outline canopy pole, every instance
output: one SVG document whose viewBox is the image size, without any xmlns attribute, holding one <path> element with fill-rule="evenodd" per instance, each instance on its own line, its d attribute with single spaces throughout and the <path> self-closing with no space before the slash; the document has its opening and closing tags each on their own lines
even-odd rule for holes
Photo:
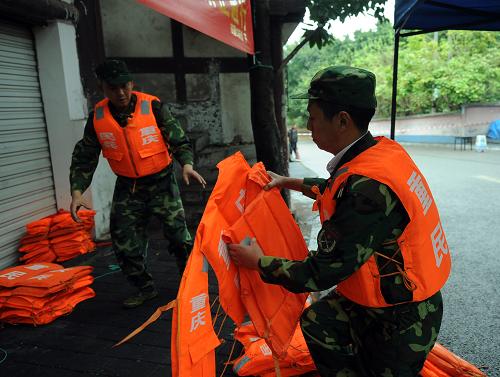
<svg viewBox="0 0 500 377">
<path fill-rule="evenodd" d="M 393 141 L 395 138 L 395 131 L 396 109 L 397 86 L 398 72 L 399 45 L 400 35 L 400 29 L 397 29 L 395 33 L 394 42 L 394 49 L 393 72 L 393 80 L 392 93 L 391 116 L 391 124 L 390 137 Z"/>
</svg>

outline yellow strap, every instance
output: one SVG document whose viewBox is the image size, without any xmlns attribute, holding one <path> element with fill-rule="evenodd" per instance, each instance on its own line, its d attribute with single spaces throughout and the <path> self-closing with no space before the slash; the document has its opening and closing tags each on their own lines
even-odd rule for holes
<svg viewBox="0 0 500 377">
<path fill-rule="evenodd" d="M 111 347 L 113 348 L 119 346 L 127 341 L 141 332 L 148 326 L 159 318 L 163 312 L 167 311 L 172 308 L 176 306 L 176 299 L 174 299 L 166 305 L 160 307 L 156 309 L 156 310 L 150 318 L 135 330 L 128 335 L 120 341 Z"/>
<path fill-rule="evenodd" d="M 273 352 L 273 358 L 275 370 L 276 377 L 281 377 L 281 372 L 279 364 L 279 361 L 275 354 Z"/>
</svg>

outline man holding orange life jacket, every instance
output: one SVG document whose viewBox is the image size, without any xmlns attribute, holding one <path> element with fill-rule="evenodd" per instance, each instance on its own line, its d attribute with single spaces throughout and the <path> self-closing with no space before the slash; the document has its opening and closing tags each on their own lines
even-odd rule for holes
<svg viewBox="0 0 500 377">
<path fill-rule="evenodd" d="M 443 307 L 440 290 L 447 280 L 451 265 L 449 250 L 432 194 L 421 172 L 399 144 L 386 138 L 374 138 L 368 131 L 368 125 L 376 109 L 375 76 L 370 71 L 346 66 L 332 66 L 319 72 L 313 77 L 308 93 L 295 98 L 309 99 L 308 109 L 309 115 L 308 127 L 318 147 L 335 155 L 327 167 L 331 177 L 327 179 L 296 179 L 269 173 L 272 179 L 266 188 L 283 187 L 299 191 L 315 199 L 322 224 L 318 237 L 318 250 L 313 252 L 302 262 L 264 255 L 255 240 L 249 245 L 230 245 L 231 256 L 237 265 L 258 270 L 265 282 L 281 285 L 293 292 L 312 292 L 337 287 L 305 310 L 301 318 L 301 327 L 311 354 L 321 376 L 417 376 L 437 338 L 441 323 Z"/>
<path fill-rule="evenodd" d="M 130 282 L 139 290 L 138 294 L 129 297 L 122 303 L 128 308 L 139 306 L 145 301 L 158 296 L 152 278 L 146 268 L 147 224 L 152 214 L 161 219 L 165 236 L 169 241 L 169 252 L 174 254 L 181 275 L 193 244 L 192 238 L 187 228 L 179 190 L 173 170 L 172 155 L 181 163 L 184 182 L 188 185 L 192 178 L 204 187 L 206 182 L 193 168 L 193 152 L 189 141 L 179 123 L 157 97 L 133 90 L 132 77 L 123 61 L 109 60 L 96 67 L 96 74 L 101 88 L 106 98 L 98 103 L 89 116 L 82 139 L 75 145 L 70 172 L 70 178 L 72 194 L 71 213 L 74 221 L 80 221 L 77 211 L 84 203 L 82 195 L 91 182 L 101 151 L 117 177 L 110 216 L 110 229 L 113 247 L 118 263 Z"/>
</svg>

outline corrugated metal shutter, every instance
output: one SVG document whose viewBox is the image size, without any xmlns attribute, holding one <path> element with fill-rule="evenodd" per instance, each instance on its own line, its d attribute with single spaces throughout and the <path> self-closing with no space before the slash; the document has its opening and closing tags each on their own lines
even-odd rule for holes
<svg viewBox="0 0 500 377">
<path fill-rule="evenodd" d="M 39 83 L 33 39 L 30 29 L 0 21 L 0 268 L 15 264 L 19 255 L 17 251 L 19 240 L 25 232 L 25 225 L 32 221 L 55 212 L 56 206 L 54 186 L 47 134 Z"/>
</svg>

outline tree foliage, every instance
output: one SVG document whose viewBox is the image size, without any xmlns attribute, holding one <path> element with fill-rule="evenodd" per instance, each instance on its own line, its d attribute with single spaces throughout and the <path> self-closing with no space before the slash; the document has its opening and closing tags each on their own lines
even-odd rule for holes
<svg viewBox="0 0 500 377">
<path fill-rule="evenodd" d="M 405 115 L 458 110 L 463 104 L 478 102 L 495 102 L 500 100 L 500 33 L 471 31 L 444 31 L 444 32 L 425 34 L 400 39 L 398 91 L 398 114 Z M 353 41 L 347 37 L 343 40 L 333 39 L 321 49 L 309 46 L 304 46 L 288 65 L 288 92 L 292 94 L 307 91 L 310 79 L 320 69 L 330 65 L 350 65 L 368 69 L 376 74 L 378 107 L 376 117 L 388 117 L 390 113 L 392 86 L 393 44 L 394 33 L 390 24 L 382 21 L 374 32 L 355 32 Z M 288 124 L 305 125 L 306 119 L 304 100 L 289 100 Z M 294 46 L 289 46 L 286 50 L 292 50 Z"/>
<path fill-rule="evenodd" d="M 310 19 L 317 24 L 318 31 L 312 30 L 307 30 L 304 36 L 309 40 L 310 47 L 316 46 L 321 49 L 325 45 L 329 44 L 332 40 L 331 36 L 328 32 L 331 26 L 330 21 L 339 21 L 343 23 L 348 17 L 354 17 L 361 14 L 371 14 L 381 21 L 385 21 L 384 12 L 385 4 L 387 0 L 339 0 L 335 1 L 329 0 L 307 0 L 306 5 L 310 14 Z"/>
</svg>

